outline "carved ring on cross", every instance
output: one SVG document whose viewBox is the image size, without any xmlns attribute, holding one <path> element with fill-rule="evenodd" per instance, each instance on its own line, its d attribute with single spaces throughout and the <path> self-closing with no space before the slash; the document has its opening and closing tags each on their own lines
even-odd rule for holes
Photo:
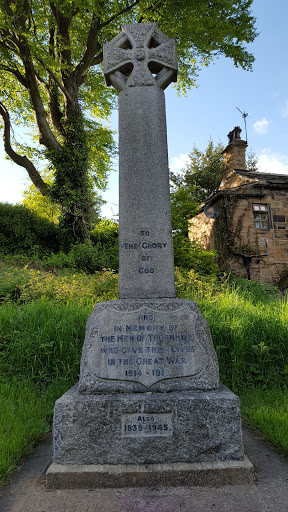
<svg viewBox="0 0 288 512">
<path fill-rule="evenodd" d="M 125 24 L 122 28 L 122 32 L 115 37 L 111 42 L 104 44 L 104 73 L 107 85 L 113 85 L 116 90 L 121 91 L 126 87 L 145 86 L 157 86 L 163 90 L 172 82 L 177 81 L 177 45 L 175 39 L 171 39 L 161 32 L 157 27 L 157 23 L 147 23 L 143 24 Z"/>
</svg>

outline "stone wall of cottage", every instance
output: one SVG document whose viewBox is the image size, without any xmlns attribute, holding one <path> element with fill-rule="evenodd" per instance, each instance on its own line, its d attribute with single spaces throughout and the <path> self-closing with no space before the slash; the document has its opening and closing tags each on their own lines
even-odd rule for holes
<svg viewBox="0 0 288 512">
<path fill-rule="evenodd" d="M 203 211 L 202 213 L 192 219 L 189 224 L 189 238 L 196 241 L 200 242 L 201 246 L 207 251 L 215 249 L 214 231 L 214 226 L 216 219 L 207 218 Z"/>
<path fill-rule="evenodd" d="M 189 234 L 190 239 L 199 240 L 203 247 L 208 250 L 214 249 L 218 251 L 220 268 L 227 271 L 233 270 L 238 276 L 272 284 L 276 284 L 278 275 L 288 267 L 288 190 L 281 189 L 250 187 L 245 190 L 246 186 L 241 189 L 241 197 L 239 189 L 227 191 L 227 197 L 226 206 L 224 197 L 219 197 L 214 204 L 220 213 L 219 217 L 215 219 L 208 219 L 203 212 L 190 221 Z M 253 204 L 268 205 L 268 229 L 256 229 L 254 223 Z M 258 197 L 261 192 L 264 197 Z"/>
</svg>

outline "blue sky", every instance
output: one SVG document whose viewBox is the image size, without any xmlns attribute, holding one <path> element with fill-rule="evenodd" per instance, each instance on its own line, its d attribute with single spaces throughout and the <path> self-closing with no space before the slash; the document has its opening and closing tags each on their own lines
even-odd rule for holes
<svg viewBox="0 0 288 512">
<path fill-rule="evenodd" d="M 236 107 L 247 114 L 248 146 L 258 155 L 260 170 L 288 174 L 288 38 L 287 34 L 288 0 L 253 0 L 253 12 L 257 20 L 257 28 L 259 35 L 249 49 L 256 57 L 252 73 L 234 67 L 232 60 L 221 58 L 216 60 L 215 64 L 201 71 L 198 80 L 198 88 L 190 90 L 186 97 L 178 97 L 171 86 L 165 91 L 168 134 L 169 165 L 172 170 L 182 169 L 194 145 L 201 150 L 206 149 L 210 136 L 215 143 L 219 141 L 226 145 L 228 132 L 237 125 L 242 126 L 242 139 L 245 139 L 244 121 Z M 0 145 L 0 200 L 15 203 L 21 201 L 21 194 L 29 182 L 26 178 L 26 173 L 15 165 L 4 160 L 4 151 Z M 109 180 L 108 189 L 103 195 L 107 202 L 102 213 L 108 218 L 118 213 L 118 174 L 117 162 Z M 117 110 L 111 117 L 112 128 L 117 130 Z"/>
</svg>

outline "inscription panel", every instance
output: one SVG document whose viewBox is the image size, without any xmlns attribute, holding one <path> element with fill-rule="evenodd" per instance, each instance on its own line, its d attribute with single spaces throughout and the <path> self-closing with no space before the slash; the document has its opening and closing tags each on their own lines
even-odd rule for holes
<svg viewBox="0 0 288 512">
<path fill-rule="evenodd" d="M 138 438 L 145 437 L 163 437 L 172 436 L 173 434 L 172 413 L 147 413 L 143 414 L 135 413 L 131 414 L 122 414 L 121 420 L 122 422 L 122 437 L 134 437 Z"/>
<path fill-rule="evenodd" d="M 132 257 L 131 262 L 138 274 L 146 276 L 150 274 L 154 274 L 159 268 L 159 263 L 161 269 L 161 260 L 163 257 L 163 252 L 167 251 L 168 247 L 168 242 L 161 239 L 160 241 L 154 237 L 150 230 L 146 229 L 141 229 L 135 237 L 137 241 L 125 241 L 120 244 L 120 252 L 122 248 L 124 253 L 125 259 Z M 155 268 L 155 263 L 157 260 L 156 269 Z"/>
<path fill-rule="evenodd" d="M 195 332 L 197 316 L 184 306 L 176 311 L 152 311 L 143 306 L 136 311 L 125 312 L 106 309 L 99 313 L 97 326 L 92 325 L 87 335 L 90 348 L 87 360 L 90 373 L 102 379 L 134 381 L 139 382 L 148 388 L 158 381 L 198 375 L 206 365 L 206 354 Z"/>
</svg>

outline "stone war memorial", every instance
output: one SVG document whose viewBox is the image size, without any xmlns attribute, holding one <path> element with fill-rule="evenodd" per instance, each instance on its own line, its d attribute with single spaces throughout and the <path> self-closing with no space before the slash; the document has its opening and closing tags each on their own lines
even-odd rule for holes
<svg viewBox="0 0 288 512">
<path fill-rule="evenodd" d="M 177 78 L 177 43 L 159 31 L 156 23 L 124 25 L 120 34 L 104 46 L 104 70 L 106 82 L 119 91 L 119 203 L 119 299 L 96 304 L 88 320 L 82 356 L 79 382 L 55 403 L 53 431 L 53 462 L 47 472 L 47 489 L 173 485 L 215 485 L 253 482 L 253 466 L 245 456 L 243 450 L 239 398 L 219 382 L 218 363 L 208 325 L 200 314 L 196 303 L 176 298 L 175 285 L 169 187 L 166 121 L 164 89 Z"/>
</svg>

